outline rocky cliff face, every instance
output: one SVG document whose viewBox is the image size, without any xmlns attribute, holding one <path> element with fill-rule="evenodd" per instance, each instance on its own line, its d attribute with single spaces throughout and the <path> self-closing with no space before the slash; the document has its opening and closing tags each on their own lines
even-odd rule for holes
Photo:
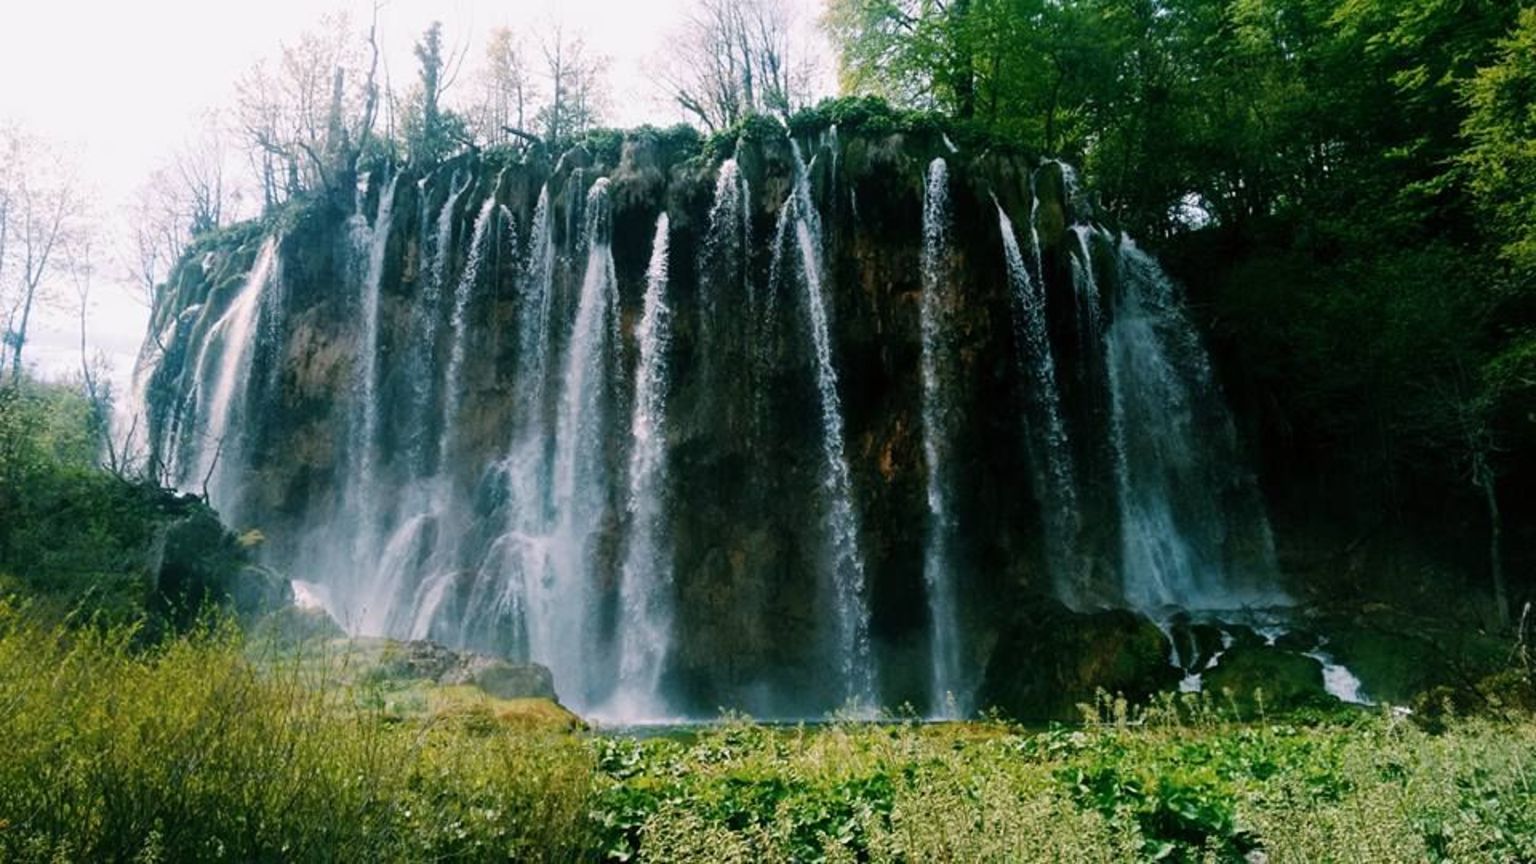
<svg viewBox="0 0 1536 864">
<path fill-rule="evenodd" d="M 1264 515 L 1177 292 L 1133 245 L 1100 227 L 1065 167 L 980 147 L 957 150 L 938 132 L 829 129 L 747 137 L 706 154 L 692 137 L 642 132 L 545 161 L 498 153 L 467 154 L 427 171 L 374 172 L 352 200 L 320 199 L 202 244 L 178 267 L 157 308 L 139 372 L 154 455 L 184 489 L 206 489 L 227 519 L 266 534 L 265 562 L 325 587 L 331 611 L 351 630 L 439 641 L 545 663 L 573 706 L 624 718 L 710 714 L 725 705 L 765 716 L 818 714 L 850 697 L 940 709 L 939 680 L 964 703 L 1008 671 L 1021 597 L 1052 594 L 1076 608 L 1238 605 L 1276 596 Z"/>
</svg>

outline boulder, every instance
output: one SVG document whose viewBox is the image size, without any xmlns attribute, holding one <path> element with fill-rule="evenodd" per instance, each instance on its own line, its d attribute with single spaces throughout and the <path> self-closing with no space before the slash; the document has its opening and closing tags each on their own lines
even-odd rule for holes
<svg viewBox="0 0 1536 864">
<path fill-rule="evenodd" d="M 464 657 L 461 665 L 439 680 L 439 684 L 465 683 L 472 684 L 491 696 L 501 699 L 540 699 L 556 700 L 552 674 L 547 667 L 532 663 L 515 663 L 498 658 L 471 654 Z"/>
<path fill-rule="evenodd" d="M 270 641 L 282 646 L 295 646 L 303 643 L 341 639 L 345 637 L 345 631 L 322 609 L 288 606 L 269 613 L 258 620 L 250 632 L 257 643 Z"/>
<path fill-rule="evenodd" d="M 976 704 L 1000 709 L 1022 721 L 1078 719 L 1078 704 L 1091 703 L 1099 689 L 1137 701 L 1176 685 L 1180 673 L 1169 664 L 1169 644 L 1160 629 L 1146 617 L 1123 609 L 1077 614 L 1055 600 L 1038 597 L 1021 608 L 1001 636 L 987 666 Z"/>
<path fill-rule="evenodd" d="M 470 685 L 497 699 L 557 699 L 550 670 L 539 664 L 514 662 L 501 658 L 470 652 L 460 652 L 428 640 L 387 643 L 373 676 L 385 680 L 418 680 L 446 686 Z"/>
<path fill-rule="evenodd" d="M 1282 711 L 1311 706 L 1326 707 L 1338 705 L 1338 701 L 1326 693 L 1321 664 L 1315 659 L 1280 648 L 1267 646 L 1236 646 L 1222 655 L 1216 667 L 1203 674 L 1204 691 L 1214 694 L 1229 694 L 1241 712 L 1253 712 L 1259 707 L 1262 691 L 1262 705 L 1265 711 Z"/>
<path fill-rule="evenodd" d="M 237 614 L 247 618 L 257 616 L 291 607 L 294 601 L 293 591 L 289 580 L 269 568 L 257 565 L 247 565 L 240 568 L 231 581 L 229 595 Z"/>
</svg>

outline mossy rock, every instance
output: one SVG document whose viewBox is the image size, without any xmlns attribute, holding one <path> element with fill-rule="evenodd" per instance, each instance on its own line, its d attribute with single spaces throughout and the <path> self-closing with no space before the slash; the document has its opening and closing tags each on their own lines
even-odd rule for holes
<svg viewBox="0 0 1536 864">
<path fill-rule="evenodd" d="M 1180 673 L 1169 664 L 1169 645 L 1161 630 L 1146 617 L 1126 610 L 1109 610 L 1085 614 L 1075 613 L 1053 599 L 1040 598 L 1025 604 L 1000 638 L 988 664 L 977 703 L 999 709 L 1022 721 L 1078 719 L 1078 705 L 1092 702 L 1099 689 L 1138 701 L 1176 684 Z"/>
<path fill-rule="evenodd" d="M 229 602 L 240 616 L 251 616 L 285 605 L 286 581 L 267 570 L 249 565 L 247 551 L 223 525 L 214 511 L 202 505 L 184 505 L 180 502 L 165 502 L 163 506 L 174 507 L 179 511 L 164 527 L 158 554 L 151 560 L 154 588 L 150 608 L 181 624 L 187 624 L 207 606 Z"/>
<path fill-rule="evenodd" d="M 1426 692 L 1442 688 L 1469 690 L 1474 682 L 1502 670 L 1509 655 L 1508 642 L 1467 627 L 1434 626 L 1422 621 L 1398 618 L 1387 611 L 1373 615 L 1322 623 L 1317 628 L 1325 637 L 1322 648 L 1361 679 L 1366 693 L 1376 700 L 1406 706 Z"/>
<path fill-rule="evenodd" d="M 481 656 L 469 657 L 462 671 L 452 676 L 477 687 L 488 695 L 501 699 L 542 699 L 553 700 L 557 699 L 551 671 L 542 665 L 527 663 L 515 663 L 500 659 Z"/>
<path fill-rule="evenodd" d="M 291 647 L 309 643 L 328 642 L 345 637 L 345 632 L 335 620 L 322 610 L 288 606 L 268 613 L 257 620 L 250 630 L 252 638 L 256 643 L 271 642 L 281 647 Z"/>
<path fill-rule="evenodd" d="M 1229 694 L 1242 712 L 1254 712 L 1262 705 L 1265 711 L 1283 711 L 1306 707 L 1328 707 L 1337 704 L 1337 700 L 1326 693 L 1321 663 L 1313 658 L 1272 647 L 1253 647 L 1237 646 L 1221 656 L 1217 666 L 1204 674 L 1203 681 L 1206 692 L 1217 694 Z"/>
<path fill-rule="evenodd" d="M 1171 622 L 1169 632 L 1182 667 L 1189 671 L 1197 671 L 1205 668 L 1212 658 L 1224 650 L 1223 629 L 1211 623 L 1193 621 L 1186 615 L 1181 615 Z"/>
<path fill-rule="evenodd" d="M 581 718 L 550 698 L 500 699 L 486 695 L 481 689 L 467 685 L 431 688 L 427 694 L 428 711 L 434 721 L 458 724 L 473 732 L 487 733 L 502 728 L 524 731 L 571 732 L 585 730 L 588 726 Z"/>
</svg>

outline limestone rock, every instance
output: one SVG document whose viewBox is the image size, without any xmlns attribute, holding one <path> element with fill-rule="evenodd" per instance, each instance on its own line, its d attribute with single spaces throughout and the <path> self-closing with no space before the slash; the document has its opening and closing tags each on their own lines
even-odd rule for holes
<svg viewBox="0 0 1536 864">
<path fill-rule="evenodd" d="M 499 699 L 543 698 L 557 700 L 551 670 L 539 664 L 514 662 L 482 654 L 455 651 L 435 642 L 422 639 L 404 642 L 390 642 L 384 653 L 377 674 L 388 679 L 421 680 L 443 685 L 472 685 Z"/>
</svg>

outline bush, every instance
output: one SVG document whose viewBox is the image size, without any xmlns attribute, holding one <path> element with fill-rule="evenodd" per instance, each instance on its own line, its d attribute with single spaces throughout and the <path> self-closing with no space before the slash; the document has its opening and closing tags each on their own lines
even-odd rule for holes
<svg viewBox="0 0 1536 864">
<path fill-rule="evenodd" d="M 586 815 L 592 764 L 579 739 L 539 735 L 491 724 L 471 736 L 457 723 L 394 723 L 357 705 L 358 695 L 308 678 L 302 663 L 280 664 L 263 675 L 244 658 L 239 632 L 229 623 L 216 623 L 147 651 L 135 651 L 133 628 L 75 631 L 40 625 L 14 608 L 0 605 L 0 735 L 8 750 L 0 765 L 0 860 L 322 860 L 407 861 L 449 858 L 472 860 L 577 860 L 587 846 Z"/>
<path fill-rule="evenodd" d="M 135 633 L 140 642 L 190 625 L 205 606 L 223 604 L 246 592 L 248 553 L 205 503 L 146 481 L 115 475 L 97 466 L 105 426 L 93 420 L 100 412 L 78 388 L 25 381 L 0 388 L 0 571 L 10 577 L 0 582 L 0 598 L 8 594 L 27 598 L 35 615 L 96 621 L 108 626 L 137 622 L 145 625 Z"/>
</svg>

